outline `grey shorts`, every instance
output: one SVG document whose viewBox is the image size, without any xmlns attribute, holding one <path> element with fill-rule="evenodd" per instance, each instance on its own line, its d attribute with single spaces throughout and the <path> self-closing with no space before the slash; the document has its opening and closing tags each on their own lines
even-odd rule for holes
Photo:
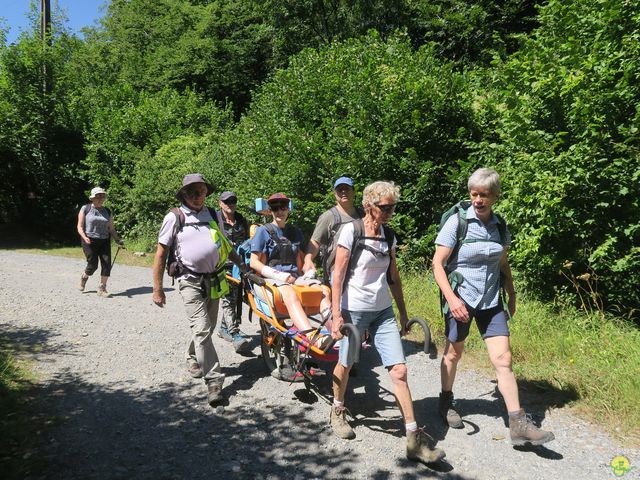
<svg viewBox="0 0 640 480">
<path fill-rule="evenodd" d="M 400 336 L 392 306 L 380 311 L 356 311 L 342 310 L 342 315 L 344 319 L 345 323 L 352 323 L 357 327 L 359 334 L 359 342 L 367 329 L 371 336 L 374 345 L 385 367 L 390 367 L 397 364 L 406 363 Z M 345 337 L 339 341 L 339 360 L 342 365 L 348 367 L 352 366 L 355 361 L 348 353 L 349 338 Z"/>
</svg>

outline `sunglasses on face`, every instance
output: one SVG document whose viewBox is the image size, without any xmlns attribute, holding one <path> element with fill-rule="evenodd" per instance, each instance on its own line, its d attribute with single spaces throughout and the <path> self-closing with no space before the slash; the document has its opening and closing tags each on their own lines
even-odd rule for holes
<svg viewBox="0 0 640 480">
<path fill-rule="evenodd" d="M 277 212 L 283 210 L 288 210 L 289 208 L 288 204 L 273 204 L 275 205 L 271 205 L 271 211 L 273 212 Z"/>
<path fill-rule="evenodd" d="M 237 199 L 235 198 L 229 198 L 231 199 L 223 200 L 223 202 L 227 205 L 236 205 L 237 203 Z"/>
<path fill-rule="evenodd" d="M 383 213 L 392 213 L 395 209 L 396 208 L 396 204 L 373 204 Z"/>
<path fill-rule="evenodd" d="M 189 198 L 198 198 L 202 196 L 206 196 L 207 192 L 207 190 L 193 190 L 187 189 L 185 192 L 185 196 Z"/>
</svg>

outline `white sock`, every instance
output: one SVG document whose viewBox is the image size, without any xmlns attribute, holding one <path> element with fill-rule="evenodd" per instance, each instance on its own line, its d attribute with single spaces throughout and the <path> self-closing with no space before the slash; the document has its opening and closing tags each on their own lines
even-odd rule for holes
<svg viewBox="0 0 640 480">
<path fill-rule="evenodd" d="M 343 401 L 339 401 L 335 399 L 334 398 L 333 403 L 334 407 L 336 407 L 340 408 L 344 406 L 344 402 Z"/>
<path fill-rule="evenodd" d="M 413 422 L 411 423 L 405 424 L 406 432 L 414 432 L 418 429 L 417 424 L 417 422 Z"/>
</svg>

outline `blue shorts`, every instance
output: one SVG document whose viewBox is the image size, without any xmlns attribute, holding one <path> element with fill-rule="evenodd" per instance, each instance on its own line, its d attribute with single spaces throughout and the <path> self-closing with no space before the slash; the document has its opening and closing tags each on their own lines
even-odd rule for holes
<svg viewBox="0 0 640 480">
<path fill-rule="evenodd" d="M 470 322 L 461 322 L 455 319 L 449 309 L 445 317 L 445 334 L 448 340 L 453 343 L 464 341 L 468 336 L 471 323 L 475 319 L 476 324 L 482 338 L 484 339 L 497 336 L 509 336 L 510 334 L 507 322 L 507 318 L 501 301 L 498 306 L 483 310 L 479 310 L 471 307 L 465 303 L 470 318 Z"/>
<path fill-rule="evenodd" d="M 359 334 L 358 342 L 364 335 L 365 331 L 369 331 L 375 347 L 382 360 L 383 365 L 387 368 L 397 364 L 406 363 L 400 335 L 392 307 L 391 306 L 381 311 L 356 311 L 342 310 L 342 315 L 344 319 L 345 323 L 352 323 L 357 327 Z M 349 338 L 345 337 L 339 341 L 339 360 L 342 365 L 346 367 L 351 367 L 354 363 L 355 359 L 350 357 L 348 353 Z"/>
</svg>

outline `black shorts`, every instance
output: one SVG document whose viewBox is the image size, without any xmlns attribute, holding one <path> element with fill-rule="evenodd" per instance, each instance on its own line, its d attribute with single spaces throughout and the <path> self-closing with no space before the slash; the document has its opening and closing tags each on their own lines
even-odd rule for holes
<svg viewBox="0 0 640 480">
<path fill-rule="evenodd" d="M 484 339 L 497 336 L 509 336 L 510 334 L 507 322 L 507 317 L 501 301 L 498 306 L 483 310 L 479 310 L 471 307 L 464 302 L 470 317 L 470 321 L 465 323 L 455 319 L 450 310 L 445 317 L 445 334 L 449 341 L 453 343 L 464 341 L 468 336 L 471 323 L 475 320 L 478 329 L 482 338 Z"/>
</svg>

